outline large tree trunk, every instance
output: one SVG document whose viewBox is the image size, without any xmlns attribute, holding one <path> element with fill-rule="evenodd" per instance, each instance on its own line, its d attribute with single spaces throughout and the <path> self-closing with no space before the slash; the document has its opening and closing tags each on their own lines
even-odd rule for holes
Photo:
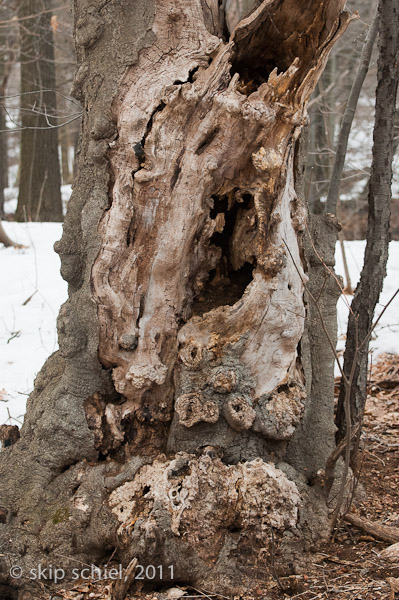
<svg viewBox="0 0 399 600">
<path fill-rule="evenodd" d="M 18 7 L 18 14 L 20 25 L 21 50 L 20 54 L 21 70 L 21 96 L 20 100 L 22 129 L 21 136 L 19 192 L 16 216 L 17 220 L 42 221 L 62 221 L 63 217 L 60 187 L 61 183 L 58 152 L 58 134 L 56 114 L 56 90 L 53 32 L 50 25 L 51 12 L 50 14 L 51 3 L 44 0 L 20 0 Z"/>
<path fill-rule="evenodd" d="M 332 353 L 313 311 L 304 337 L 305 309 L 303 297 L 307 269 L 334 339 L 336 293 L 319 258 L 325 234 L 335 229 L 324 217 L 312 226 L 317 235 L 316 247 L 302 245 L 307 211 L 294 189 L 298 137 L 306 118 L 306 103 L 324 67 L 331 47 L 350 21 L 341 0 L 306 3 L 294 0 L 266 0 L 236 27 L 229 40 L 221 40 L 218 1 L 144 0 L 117 4 L 74 2 L 79 64 L 75 88 L 85 104 L 78 174 L 61 241 L 56 245 L 71 295 L 58 316 L 60 351 L 49 359 L 36 381 L 19 442 L 0 455 L 5 522 L 0 543 L 9 559 L 28 569 L 42 559 L 71 568 L 67 556 L 86 562 L 100 562 L 112 555 L 125 566 L 135 556 L 142 565 L 163 565 L 163 586 L 170 577 L 172 564 L 176 581 L 235 595 L 265 582 L 267 571 L 295 561 L 295 556 L 329 533 L 328 508 L 318 475 L 334 445 Z M 333 262 L 330 247 L 325 262 Z"/>
</svg>

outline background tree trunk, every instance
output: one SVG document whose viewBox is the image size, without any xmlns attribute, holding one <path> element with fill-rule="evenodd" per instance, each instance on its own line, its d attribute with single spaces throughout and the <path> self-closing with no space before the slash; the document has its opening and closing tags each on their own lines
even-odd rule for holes
<svg viewBox="0 0 399 600">
<path fill-rule="evenodd" d="M 58 152 L 58 129 L 53 127 L 57 125 L 56 112 L 56 91 L 53 34 L 50 24 L 51 17 L 50 2 L 43 0 L 21 0 L 18 6 L 18 15 L 20 25 L 21 57 L 21 100 L 20 104 L 22 129 L 21 137 L 19 192 L 16 216 L 17 220 L 48 221 L 63 221 L 60 187 L 61 183 Z"/>
<path fill-rule="evenodd" d="M 2 28 L 0 31 L 0 45 L 1 49 L 0 54 L 0 220 L 4 215 L 4 191 L 8 184 L 8 155 L 7 132 L 6 110 L 5 109 L 6 100 L 5 99 L 8 81 L 15 58 L 15 41 L 9 31 Z M 5 5 L 0 7 L 0 19 L 3 20 L 9 19 L 11 12 L 9 7 Z"/>
<path fill-rule="evenodd" d="M 4 191 L 7 186 L 8 178 L 8 155 L 7 151 L 6 124 L 5 112 L 2 106 L 0 106 L 0 219 L 4 217 Z M 4 96 L 6 87 L 5 85 L 1 83 L 2 76 L 0 72 L 0 96 Z"/>
<path fill-rule="evenodd" d="M 322 214 L 324 206 L 320 199 L 326 195 L 328 188 L 328 183 L 331 173 L 334 157 L 333 153 L 337 115 L 335 111 L 335 104 L 336 90 L 334 84 L 337 80 L 338 75 L 336 69 L 336 58 L 333 54 L 329 59 L 321 81 L 317 84 L 315 94 L 319 98 L 310 112 L 309 139 L 309 156 L 307 170 L 307 174 L 309 194 L 308 201 L 310 211 L 315 214 Z"/>
<path fill-rule="evenodd" d="M 266 1 L 237 25 L 228 41 L 220 38 L 219 2 L 139 1 L 132 3 L 74 2 L 78 64 L 74 91 L 83 101 L 83 130 L 78 173 L 58 249 L 71 296 L 60 312 L 58 324 L 60 351 L 49 359 L 36 380 L 19 442 L 0 454 L 0 476 L 6 483 L 0 500 L 6 521 L 0 532 L 0 543 L 8 561 L 20 563 L 25 571 L 45 558 L 70 569 L 78 561 L 102 563 L 111 555 L 125 566 L 136 556 L 142 565 L 163 565 L 164 572 L 151 585 L 169 584 L 172 565 L 175 580 L 234 596 L 265 582 L 265 573 L 275 569 L 289 570 L 297 559 L 303 565 L 303 551 L 329 533 L 327 501 L 316 475 L 334 444 L 331 350 L 321 361 L 327 372 L 319 373 L 304 338 L 305 309 L 303 301 L 305 271 L 314 272 L 302 249 L 307 211 L 294 189 L 298 138 L 306 117 L 306 105 L 334 43 L 351 19 L 341 11 L 345 0 L 304 4 L 296 0 Z M 324 273 L 317 290 L 332 292 L 319 256 L 314 254 Z M 335 314 L 330 306 L 325 312 L 334 337 Z M 310 445 L 304 441 L 316 430 L 319 434 Z M 315 234 L 321 242 L 324 233 L 315 225 Z M 318 381 L 326 379 L 324 399 Z M 308 328 L 321 328 L 309 321 Z"/>
<path fill-rule="evenodd" d="M 19 245 L 18 244 L 12 241 L 9 237 L 5 231 L 5 230 L 0 220 L 0 243 L 7 247 L 12 246 L 16 247 Z"/>
</svg>

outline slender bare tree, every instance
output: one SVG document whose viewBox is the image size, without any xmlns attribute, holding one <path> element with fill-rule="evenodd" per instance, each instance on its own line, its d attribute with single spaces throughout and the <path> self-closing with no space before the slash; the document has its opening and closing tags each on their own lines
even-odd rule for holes
<svg viewBox="0 0 399 600">
<path fill-rule="evenodd" d="M 101 563 L 111 556 L 131 572 L 136 559 L 142 567 L 156 566 L 153 587 L 174 581 L 237 596 L 261 586 L 265 596 L 267 574 L 291 571 L 303 558 L 303 552 L 329 535 L 329 510 L 320 472 L 335 446 L 333 408 L 333 349 L 336 326 L 334 310 L 339 288 L 324 266 L 333 263 L 336 222 L 323 214 L 309 224 L 315 241 L 303 243 L 308 218 L 300 190 L 301 169 L 299 137 L 307 116 L 307 103 L 333 46 L 350 21 L 342 0 L 303 3 L 299 0 L 265 0 L 229 32 L 218 0 L 145 0 L 113 2 L 75 0 L 74 12 L 78 65 L 74 90 L 83 103 L 83 130 L 78 173 L 61 240 L 56 247 L 62 261 L 62 274 L 69 284 L 69 298 L 58 316 L 60 350 L 47 361 L 35 383 L 19 441 L 0 454 L 3 584 L 10 589 L 9 564 L 19 564 L 25 574 L 45 560 L 69 570 L 79 561 Z M 28 581 L 38 598 L 40 589 Z"/>
<path fill-rule="evenodd" d="M 399 6 L 395 0 L 379 0 L 379 51 L 374 134 L 373 157 L 369 187 L 368 206 L 368 221 L 367 242 L 364 263 L 359 283 L 352 304 L 352 312 L 349 318 L 344 359 L 344 371 L 347 377 L 355 366 L 355 371 L 349 404 L 345 404 L 346 390 L 345 382 L 341 384 L 337 416 L 338 438 L 342 439 L 346 434 L 349 424 L 361 423 L 366 399 L 368 354 L 370 333 L 373 321 L 375 309 L 379 299 L 385 277 L 390 237 L 389 230 L 392 189 L 392 162 L 394 154 L 394 128 L 399 72 Z"/>
</svg>

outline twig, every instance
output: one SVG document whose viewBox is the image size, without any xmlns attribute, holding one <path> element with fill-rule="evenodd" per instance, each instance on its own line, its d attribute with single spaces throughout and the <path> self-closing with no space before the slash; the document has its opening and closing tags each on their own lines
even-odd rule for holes
<svg viewBox="0 0 399 600">
<path fill-rule="evenodd" d="M 316 299 L 310 291 L 305 280 L 304 279 L 285 240 L 283 238 L 283 242 L 286 247 L 289 254 L 293 262 L 295 268 L 301 280 L 308 295 L 314 304 L 318 313 L 321 325 L 324 332 L 326 336 L 331 349 L 334 354 L 336 361 L 342 377 L 345 381 L 347 379 L 340 364 L 338 355 L 335 346 L 332 341 L 328 331 L 325 324 L 324 319 L 322 314 L 318 303 Z M 326 264 L 326 268 L 328 268 Z"/>
<path fill-rule="evenodd" d="M 284 593 L 286 592 L 285 588 L 282 584 L 279 577 L 275 567 L 275 555 L 274 551 L 275 545 L 274 534 L 273 527 L 271 527 L 271 566 L 272 574 L 278 585 L 281 591 Z"/>
<path fill-rule="evenodd" d="M 335 87 L 339 84 L 339 82 L 343 80 L 347 77 L 349 73 L 349 69 L 346 69 L 339 77 L 338 82 L 337 80 L 333 80 L 318 96 L 313 98 L 308 102 L 308 106 L 307 107 L 308 109 L 315 104 L 319 102 L 324 97 Z"/>
<path fill-rule="evenodd" d="M 351 408 L 350 399 L 352 386 L 356 370 L 357 358 L 359 350 L 358 347 L 358 340 L 357 340 L 354 358 L 351 368 L 349 380 L 345 377 L 344 381 L 345 385 L 345 394 L 344 403 L 346 432 L 346 436 L 347 443 L 345 449 L 345 457 L 344 472 L 341 479 L 339 492 L 336 507 L 333 513 L 331 526 L 334 528 L 340 513 L 344 498 L 350 466 L 351 448 L 351 444 L 350 444 L 352 433 Z M 355 321 L 356 335 L 357 337 L 357 321 Z M 349 510 L 349 505 L 346 509 Z"/>
<path fill-rule="evenodd" d="M 319 317 L 322 328 L 327 338 L 328 342 L 337 362 L 345 387 L 344 406 L 346 432 L 345 441 L 345 460 L 344 469 L 337 498 L 337 503 L 332 515 L 331 527 L 334 528 L 338 520 L 345 495 L 345 491 L 350 467 L 352 432 L 352 425 L 351 406 L 350 402 L 353 383 L 355 375 L 358 355 L 363 345 L 369 337 L 385 311 L 399 292 L 399 288 L 395 293 L 384 308 L 381 314 L 370 329 L 364 340 L 359 345 L 358 334 L 357 319 L 354 315 L 356 341 L 354 356 L 349 377 L 346 376 L 340 363 L 336 349 L 332 341 L 326 326 L 324 320 L 319 304 L 317 300 L 310 291 L 305 281 L 285 240 L 283 238 L 283 242 L 303 283 L 305 290 L 315 306 Z M 331 275 L 333 273 L 327 266 L 319 255 L 316 255 Z M 357 435 L 360 440 L 361 423 L 359 419 Z M 332 473 L 332 465 L 330 460 L 329 469 L 329 473 Z M 351 503 L 349 503 L 345 512 L 349 510 Z M 343 450 L 336 455 L 337 460 Z"/>
<path fill-rule="evenodd" d="M 372 522 L 366 519 L 352 513 L 345 514 L 344 520 L 361 529 L 372 536 L 382 540 L 393 544 L 399 542 L 399 528 L 387 526 Z"/>
<path fill-rule="evenodd" d="M 135 578 L 136 567 L 138 563 L 138 559 L 134 558 L 124 570 L 124 577 L 116 581 L 115 585 L 112 591 L 111 596 L 112 600 L 125 600 L 128 591 Z"/>
<path fill-rule="evenodd" d="M 332 479 L 332 474 L 335 464 L 339 457 L 348 445 L 348 439 L 344 438 L 336 447 L 330 455 L 327 461 L 325 470 L 326 474 L 326 480 L 328 481 Z M 359 430 L 360 424 L 358 423 L 352 429 L 352 433 L 350 443 L 353 437 L 357 434 Z"/>
<path fill-rule="evenodd" d="M 45 176 L 42 183 L 41 188 L 40 187 L 39 199 L 36 212 L 35 220 L 36 222 L 39 220 L 39 216 L 42 204 L 44 190 L 47 180 L 48 172 L 46 168 Z"/>
<path fill-rule="evenodd" d="M 377 325 L 381 318 L 395 298 L 399 293 L 399 287 L 384 307 L 382 311 L 370 329 L 369 333 L 365 336 L 364 340 L 363 340 L 359 349 L 360 350 L 365 343 L 369 340 L 372 333 L 375 329 Z"/>
<path fill-rule="evenodd" d="M 344 243 L 344 237 L 341 229 L 338 235 L 338 238 L 340 246 L 342 257 L 345 275 L 346 280 L 346 284 L 343 292 L 353 296 L 353 290 L 351 282 L 349 270 L 348 265 Z"/>
</svg>

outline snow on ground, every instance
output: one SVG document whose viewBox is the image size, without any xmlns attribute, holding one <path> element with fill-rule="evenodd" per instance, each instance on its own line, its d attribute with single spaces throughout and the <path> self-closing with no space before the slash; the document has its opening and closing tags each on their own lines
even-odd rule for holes
<svg viewBox="0 0 399 600">
<path fill-rule="evenodd" d="M 0 423 L 22 423 L 27 397 L 32 389 L 35 376 L 48 356 L 57 348 L 56 319 L 60 306 L 67 298 L 67 286 L 59 274 L 59 259 L 53 250 L 53 243 L 61 237 L 62 225 L 50 223 L 22 223 L 5 222 L 4 226 L 9 236 L 15 241 L 28 246 L 25 250 L 0 247 Z M 372 342 L 374 356 L 382 352 L 399 352 L 399 295 L 385 313 L 377 327 Z M 399 286 L 399 241 L 391 242 L 387 277 L 379 307 L 380 312 Z M 356 285 L 362 264 L 365 245 L 364 241 L 345 242 L 352 284 Z M 338 303 L 339 349 L 343 349 L 348 309 L 342 296 Z M 343 274 L 341 251 L 337 246 L 337 273 Z"/>
<path fill-rule="evenodd" d="M 372 334 L 371 347 L 374 358 L 384 352 L 399 353 L 399 294 L 385 311 Z M 399 241 L 391 241 L 390 246 L 387 273 L 379 303 L 376 310 L 374 323 L 382 311 L 399 287 Z M 344 242 L 352 287 L 355 287 L 358 281 L 363 262 L 366 241 L 361 241 Z M 346 329 L 349 309 L 347 304 L 351 302 L 352 296 L 341 296 L 337 304 L 338 334 L 338 350 L 344 350 Z M 344 272 L 341 249 L 337 244 L 336 257 L 336 272 L 343 276 Z"/>
<path fill-rule="evenodd" d="M 18 200 L 18 187 L 9 187 L 4 190 L 5 201 L 4 206 L 4 210 L 5 214 L 12 215 L 16 212 Z M 72 189 L 72 185 L 68 184 L 61 186 L 61 195 L 63 206 L 63 211 L 65 215 L 66 209 L 67 203 L 71 195 Z"/>
<path fill-rule="evenodd" d="M 33 387 L 34 378 L 48 356 L 57 348 L 56 319 L 60 306 L 67 298 L 67 285 L 59 273 L 60 265 L 59 257 L 53 250 L 53 243 L 60 238 L 62 233 L 62 223 L 24 223 L 3 222 L 4 228 L 13 241 L 26 245 L 24 249 L 5 248 L 0 243 L 0 424 L 7 422 L 20 423 L 25 412 L 26 400 Z"/>
</svg>

